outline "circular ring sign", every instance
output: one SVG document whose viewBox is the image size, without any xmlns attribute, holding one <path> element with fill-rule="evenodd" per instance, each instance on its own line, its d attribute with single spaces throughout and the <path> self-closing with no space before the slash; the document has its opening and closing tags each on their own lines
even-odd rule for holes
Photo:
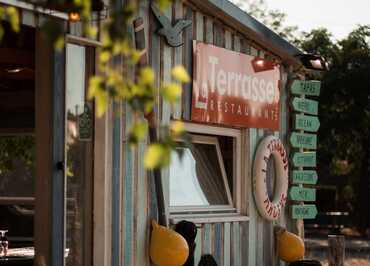
<svg viewBox="0 0 370 266">
<path fill-rule="evenodd" d="M 253 169 L 253 181 L 254 197 L 258 210 L 262 217 L 270 221 L 278 219 L 286 202 L 288 186 L 288 160 L 286 152 L 282 143 L 279 138 L 272 136 L 268 136 L 259 144 L 255 158 Z M 266 177 L 268 161 L 270 160 L 271 154 L 274 159 L 276 172 L 275 193 L 272 200 L 269 197 L 267 189 Z"/>
</svg>

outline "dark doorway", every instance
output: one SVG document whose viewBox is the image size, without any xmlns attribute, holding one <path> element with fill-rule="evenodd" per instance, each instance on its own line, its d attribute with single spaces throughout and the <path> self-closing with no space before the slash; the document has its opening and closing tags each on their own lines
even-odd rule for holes
<svg viewBox="0 0 370 266">
<path fill-rule="evenodd" d="M 5 23 L 5 33 L 0 43 L 0 230 L 7 230 L 8 248 L 8 264 L 11 258 L 15 259 L 22 263 L 29 260 L 29 265 L 32 265 L 34 250 L 34 212 L 35 194 L 35 125 L 35 30 L 30 27 L 22 26 L 19 33 L 13 33 Z M 0 258 L 6 254 L 2 252 Z"/>
</svg>

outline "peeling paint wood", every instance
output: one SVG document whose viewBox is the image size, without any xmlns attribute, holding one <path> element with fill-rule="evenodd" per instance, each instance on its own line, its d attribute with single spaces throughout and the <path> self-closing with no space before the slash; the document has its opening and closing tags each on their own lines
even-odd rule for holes
<svg viewBox="0 0 370 266">
<path fill-rule="evenodd" d="M 223 243 L 224 247 L 223 254 L 223 265 L 226 266 L 230 266 L 231 254 L 231 244 L 230 239 L 231 235 L 230 232 L 231 224 L 229 223 L 224 223 L 224 230 Z"/>
<path fill-rule="evenodd" d="M 214 41 L 213 34 L 213 20 L 211 18 L 207 17 L 206 16 L 205 31 L 205 42 L 209 44 L 213 44 L 213 39 Z"/>
<path fill-rule="evenodd" d="M 194 254 L 194 261 L 195 265 L 198 265 L 199 263 L 202 252 L 202 238 L 203 230 L 201 228 L 197 228 L 197 235 L 195 240 L 196 246 Z"/>
<path fill-rule="evenodd" d="M 183 6 L 182 1 L 178 0 L 174 1 L 173 16 L 175 20 L 184 18 L 183 17 Z M 183 46 L 178 47 L 174 48 L 174 66 L 179 65 L 183 65 Z M 180 98 L 177 104 L 174 105 L 173 116 L 174 119 L 181 119 L 182 103 L 181 98 Z M 181 32 L 181 35 L 184 40 L 184 32 Z"/>
</svg>

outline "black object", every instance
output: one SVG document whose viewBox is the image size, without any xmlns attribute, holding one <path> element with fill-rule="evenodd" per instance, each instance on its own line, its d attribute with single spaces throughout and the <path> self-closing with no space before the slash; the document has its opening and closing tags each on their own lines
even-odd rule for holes
<svg viewBox="0 0 370 266">
<path fill-rule="evenodd" d="M 207 254 L 202 256 L 200 261 L 198 265 L 199 266 L 217 266 L 217 263 L 213 256 L 209 254 Z"/>
<path fill-rule="evenodd" d="M 300 55 L 296 55 L 296 56 L 301 62 L 305 68 L 318 71 L 328 71 L 329 69 L 328 65 L 326 61 L 323 57 L 319 55 L 309 54 L 298 54 Z"/>
<path fill-rule="evenodd" d="M 161 12 L 152 1 L 151 6 L 151 8 L 158 21 L 159 21 L 162 27 L 156 32 L 160 35 L 166 38 L 166 40 L 167 44 L 173 47 L 177 47 L 183 45 L 183 39 L 181 35 L 180 34 L 184 29 L 192 24 L 192 21 L 190 20 L 181 19 L 176 22 L 174 26 L 172 26 L 172 24 L 168 18 L 161 13 Z"/>
<path fill-rule="evenodd" d="M 158 223 L 163 226 L 168 226 L 167 217 L 166 218 L 164 195 L 161 174 L 160 169 L 155 169 L 149 172 L 149 176 L 154 180 L 158 214 Z M 146 45 L 145 39 L 144 22 L 143 18 L 139 17 L 133 21 L 135 36 L 135 43 L 136 49 L 140 50 L 144 52 L 139 62 L 139 67 L 145 67 L 148 63 L 148 58 L 145 43 Z M 148 120 L 149 126 L 149 142 L 152 143 L 158 141 L 157 131 L 156 131 L 154 119 L 155 119 L 155 115 L 154 113 L 150 114 L 152 115 L 145 118 Z"/>
<path fill-rule="evenodd" d="M 294 262 L 290 263 L 290 266 L 322 266 L 322 265 L 319 261 L 313 260 L 301 260 Z"/>
<path fill-rule="evenodd" d="M 8 266 L 6 265 L 13 266 L 32 266 L 34 265 L 34 261 L 33 258 L 27 258 L 19 256 L 17 257 L 15 257 L 11 256 L 13 257 L 0 258 L 0 265 Z"/>
<path fill-rule="evenodd" d="M 176 224 L 175 229 L 175 231 L 184 237 L 189 247 L 189 255 L 187 260 L 184 265 L 185 266 L 194 266 L 194 256 L 195 246 L 196 248 L 195 240 L 197 233 L 196 225 L 194 223 L 187 221 L 183 220 Z"/>
<path fill-rule="evenodd" d="M 56 163 L 56 167 L 58 171 L 64 171 L 64 161 L 60 161 Z"/>
</svg>

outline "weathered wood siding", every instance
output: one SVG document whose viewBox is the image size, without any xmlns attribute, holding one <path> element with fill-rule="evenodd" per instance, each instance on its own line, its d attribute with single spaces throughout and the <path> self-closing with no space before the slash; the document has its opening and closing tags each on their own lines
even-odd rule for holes
<svg viewBox="0 0 370 266">
<path fill-rule="evenodd" d="M 259 141 L 268 134 L 274 134 L 278 136 L 286 143 L 289 122 L 287 116 L 288 106 L 285 83 L 282 82 L 281 103 L 281 129 L 278 133 L 260 129 L 246 129 L 242 132 L 244 139 L 243 143 L 249 147 L 248 152 L 241 157 L 246 160 L 247 178 L 241 182 L 247 192 L 242 203 L 241 209 L 243 215 L 249 216 L 249 221 L 226 222 L 199 224 L 196 242 L 195 259 L 198 263 L 202 254 L 213 254 L 219 265 L 241 265 L 246 266 L 279 265 L 274 248 L 273 223 L 267 222 L 260 217 L 256 209 L 251 188 L 251 178 L 253 158 Z M 256 56 L 266 57 L 270 59 L 279 60 L 238 31 L 205 10 L 200 10 L 189 2 L 175 1 L 170 9 L 165 12 L 166 16 L 174 22 L 180 18 L 186 18 L 192 20 L 192 25 L 181 34 L 185 45 L 175 48 L 169 47 L 161 37 L 156 34 L 158 24 L 149 7 L 149 1 L 141 0 L 138 16 L 144 17 L 147 44 L 150 64 L 155 70 L 158 78 L 157 83 L 171 81 L 170 70 L 174 65 L 183 64 L 192 75 L 192 41 L 197 40 L 212 44 L 232 50 Z M 121 208 L 121 265 L 150 265 L 148 252 L 150 232 L 150 219 L 156 217 L 156 202 L 153 196 L 154 190 L 154 183 L 143 169 L 142 160 L 146 143 L 141 143 L 137 149 L 132 150 L 126 141 L 127 129 L 133 116 L 125 104 L 124 109 L 122 149 L 123 166 Z M 168 123 L 171 118 L 189 120 L 191 113 L 191 83 L 184 86 L 181 102 L 173 108 L 162 102 L 159 96 L 156 106 L 157 120 L 163 123 Z M 168 171 L 164 170 L 162 174 L 166 201 L 168 201 Z M 288 220 L 286 215 L 275 223 L 286 224 Z M 282 67 L 282 80 L 286 81 L 286 73 Z"/>
</svg>

